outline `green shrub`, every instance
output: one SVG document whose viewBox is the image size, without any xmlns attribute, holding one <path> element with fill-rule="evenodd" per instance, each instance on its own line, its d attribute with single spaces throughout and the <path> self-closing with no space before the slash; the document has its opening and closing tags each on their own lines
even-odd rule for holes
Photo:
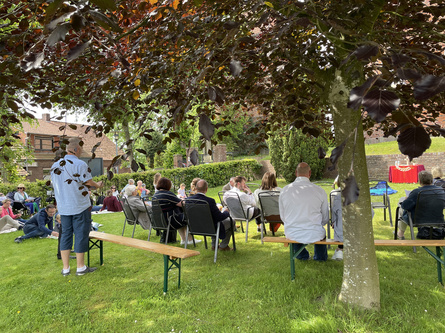
<svg viewBox="0 0 445 333">
<path fill-rule="evenodd" d="M 42 197 L 41 205 L 44 206 L 46 205 L 47 191 L 51 189 L 50 187 L 46 186 L 46 180 L 38 180 L 33 182 L 24 181 L 20 181 L 20 183 L 23 183 L 26 189 L 25 191 L 29 196 L 36 197 Z M 10 192 L 17 190 L 18 183 L 0 183 L 0 192 L 4 193 L 5 195 Z"/>
<path fill-rule="evenodd" d="M 153 184 L 153 178 L 155 173 L 160 172 L 162 176 L 170 179 L 173 183 L 174 189 L 178 188 L 181 183 L 185 183 L 188 189 L 193 178 L 200 178 L 204 179 L 209 183 L 209 187 L 214 187 L 226 184 L 231 176 L 242 175 L 249 180 L 254 180 L 256 175 L 262 167 L 256 160 L 250 159 L 245 160 L 206 164 L 184 168 L 166 169 L 132 173 L 128 173 L 115 175 L 110 182 L 105 175 L 93 178 L 96 181 L 102 180 L 106 183 L 104 189 L 108 189 L 113 184 L 120 190 L 128 183 L 128 179 L 141 180 L 145 183 L 147 188 L 153 193 L 154 189 Z"/>
<path fill-rule="evenodd" d="M 247 160 L 233 161 L 218 163 L 206 164 L 184 168 L 166 169 L 132 173 L 116 174 L 110 182 L 105 175 L 94 177 L 95 181 L 104 181 L 104 188 L 97 192 L 105 194 L 112 184 L 117 186 L 119 191 L 128 183 L 128 179 L 141 180 L 145 183 L 147 188 L 154 194 L 153 179 L 155 173 L 160 172 L 162 176 L 170 179 L 174 185 L 174 189 L 178 188 L 181 183 L 185 183 L 188 189 L 192 180 L 197 177 L 204 179 L 209 183 L 209 187 L 214 187 L 226 184 L 231 176 L 241 175 L 245 176 L 248 180 L 254 180 L 261 167 L 259 163 L 251 158 Z M 44 180 L 39 180 L 32 182 L 23 182 L 27 192 L 30 196 L 42 198 L 42 206 L 46 205 L 47 190 L 51 189 Z M 9 192 L 16 190 L 17 184 L 8 184 L 0 183 L 0 191 L 6 195 Z"/>
<path fill-rule="evenodd" d="M 327 141 L 321 136 L 317 138 L 309 137 L 302 133 L 298 128 L 277 133 L 270 136 L 269 143 L 269 147 L 271 158 L 271 163 L 274 167 L 278 175 L 280 175 L 288 182 L 294 181 L 295 177 L 295 170 L 298 164 L 304 161 L 310 165 L 312 172 L 311 179 L 321 179 L 323 176 L 323 170 L 325 166 L 325 159 L 318 159 L 318 148 L 321 147 L 326 151 L 328 147 Z"/>
</svg>

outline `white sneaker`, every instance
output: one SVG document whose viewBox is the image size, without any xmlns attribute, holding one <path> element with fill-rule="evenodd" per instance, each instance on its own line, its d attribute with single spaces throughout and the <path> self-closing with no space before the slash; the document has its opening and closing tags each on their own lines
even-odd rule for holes
<svg viewBox="0 0 445 333">
<path fill-rule="evenodd" d="M 202 242 L 203 241 L 199 239 L 195 239 L 195 244 Z M 193 244 L 193 240 L 189 240 L 191 241 L 187 241 L 188 246 L 189 245 Z M 180 243 L 181 245 L 185 245 L 185 241 L 181 241 Z"/>
<path fill-rule="evenodd" d="M 338 249 L 336 249 L 334 254 L 331 259 L 334 260 L 340 261 L 343 260 L 343 251 Z"/>
</svg>

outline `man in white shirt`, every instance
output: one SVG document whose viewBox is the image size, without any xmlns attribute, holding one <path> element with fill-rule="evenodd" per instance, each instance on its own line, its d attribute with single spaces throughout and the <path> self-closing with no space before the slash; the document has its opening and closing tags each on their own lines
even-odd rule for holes
<svg viewBox="0 0 445 333">
<path fill-rule="evenodd" d="M 303 162 L 297 166 L 296 173 L 296 178 L 294 182 L 284 187 L 281 192 L 279 202 L 280 216 L 284 224 L 285 236 L 289 239 L 297 241 L 303 244 L 292 244 L 294 247 L 294 251 L 299 251 L 305 244 L 309 244 L 324 239 L 326 234 L 323 226 L 329 222 L 329 218 L 328 201 L 326 193 L 322 188 L 310 182 L 311 171 L 310 167 L 307 163 Z M 327 245 L 314 245 L 315 249 L 314 260 L 323 261 L 327 260 Z M 304 248 L 301 252 L 296 259 L 305 260 L 309 259 L 309 252 Z"/>
<path fill-rule="evenodd" d="M 227 198 L 233 196 L 231 197 L 236 197 L 236 193 L 239 196 L 245 215 L 249 218 L 256 216 L 257 231 L 261 233 L 261 223 L 260 210 L 256 206 L 256 201 L 254 196 L 252 192 L 246 184 L 246 178 L 241 176 L 237 176 L 234 180 L 234 187 L 230 190 L 224 193 L 224 197 L 223 198 L 224 202 L 227 202 Z"/>
</svg>

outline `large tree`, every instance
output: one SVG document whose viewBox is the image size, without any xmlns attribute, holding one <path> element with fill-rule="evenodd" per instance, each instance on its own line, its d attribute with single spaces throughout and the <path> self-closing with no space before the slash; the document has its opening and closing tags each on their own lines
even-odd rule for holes
<svg viewBox="0 0 445 333">
<path fill-rule="evenodd" d="M 11 27 L 2 38 L 2 70 L 0 99 L 11 111 L 11 117 L 31 116 L 22 109 L 18 93 L 26 92 L 33 104 L 50 107 L 54 104 L 84 106 L 89 104 L 98 135 L 111 130 L 114 123 L 131 113 L 146 135 L 160 128 L 150 126 L 164 106 L 168 108 L 169 121 L 161 126 L 168 139 L 179 135 L 174 131 L 182 121 L 190 118 L 189 110 L 209 99 L 214 105 L 255 106 L 264 114 L 263 130 L 256 129 L 266 139 L 267 133 L 288 124 L 301 129 L 305 134 L 317 137 L 328 124 L 325 114 L 332 114 L 337 146 L 330 158 L 339 169 L 345 195 L 344 221 L 346 252 L 344 264 L 344 276 L 340 298 L 346 302 L 368 308 L 378 308 L 380 303 L 377 263 L 374 249 L 367 172 L 363 141 L 363 126 L 370 129 L 377 121 L 387 133 L 399 133 L 399 149 L 411 158 L 421 155 L 429 146 L 429 135 L 443 134 L 443 130 L 431 123 L 441 112 L 444 96 L 443 58 L 444 4 L 440 1 L 393 1 L 389 0 L 357 1 L 202 1 L 115 1 L 111 0 L 32 2 L 14 0 L 2 7 L 3 30 Z M 218 109 L 207 103 L 195 116 L 203 136 L 213 140 L 214 125 L 209 119 L 220 119 L 216 126 L 226 126 L 229 121 L 216 117 Z M 146 100 L 154 101 L 147 106 Z"/>
</svg>

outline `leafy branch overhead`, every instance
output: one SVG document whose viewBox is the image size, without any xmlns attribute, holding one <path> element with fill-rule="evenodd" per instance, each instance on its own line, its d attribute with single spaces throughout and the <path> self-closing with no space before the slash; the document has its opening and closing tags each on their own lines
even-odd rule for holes
<svg viewBox="0 0 445 333">
<path fill-rule="evenodd" d="M 402 138 L 399 142 L 402 152 L 412 158 L 424 152 L 427 146 L 420 129 L 402 134 L 406 129 L 426 127 L 426 134 L 443 135 L 442 129 L 428 125 L 442 113 L 445 86 L 443 72 L 445 61 L 442 55 L 444 26 L 443 5 L 433 0 L 427 9 L 424 1 L 416 0 L 405 3 L 388 1 L 351 3 L 341 2 L 246 2 L 230 0 L 222 2 L 182 1 L 126 1 L 100 0 L 90 1 L 88 6 L 78 6 L 73 2 L 24 2 L 13 0 L 1 10 L 8 19 L 2 27 L 4 36 L 1 43 L 0 53 L 3 59 L 0 99 L 14 116 L 32 118 L 32 114 L 22 111 L 26 106 L 15 96 L 25 93 L 32 106 L 51 107 L 55 105 L 68 108 L 77 107 L 90 109 L 90 121 L 100 125 L 100 133 L 107 133 L 125 118 L 134 119 L 135 124 L 139 124 L 141 136 L 151 140 L 154 122 L 158 131 L 167 134 L 165 142 L 175 139 L 175 127 L 183 121 L 199 121 L 200 132 L 206 140 L 213 140 L 214 129 L 225 125 L 227 120 L 220 118 L 218 109 L 229 104 L 238 109 L 254 109 L 263 120 L 260 124 L 264 140 L 268 133 L 289 124 L 302 129 L 306 135 L 316 137 L 331 125 L 327 117 L 331 108 L 327 94 L 327 79 L 336 70 L 345 71 L 350 81 L 359 82 L 349 92 L 349 107 L 354 110 L 364 109 L 366 115 L 387 132 L 396 129 Z M 207 109 L 191 115 L 194 105 L 209 102 Z M 168 108 L 167 119 L 158 112 Z M 132 163 L 132 169 L 137 170 L 144 166 Z M 229 131 L 220 131 L 218 136 L 230 135 Z M 8 116 L 6 126 L 15 120 Z M 371 30 L 363 35 L 361 28 Z"/>
</svg>

